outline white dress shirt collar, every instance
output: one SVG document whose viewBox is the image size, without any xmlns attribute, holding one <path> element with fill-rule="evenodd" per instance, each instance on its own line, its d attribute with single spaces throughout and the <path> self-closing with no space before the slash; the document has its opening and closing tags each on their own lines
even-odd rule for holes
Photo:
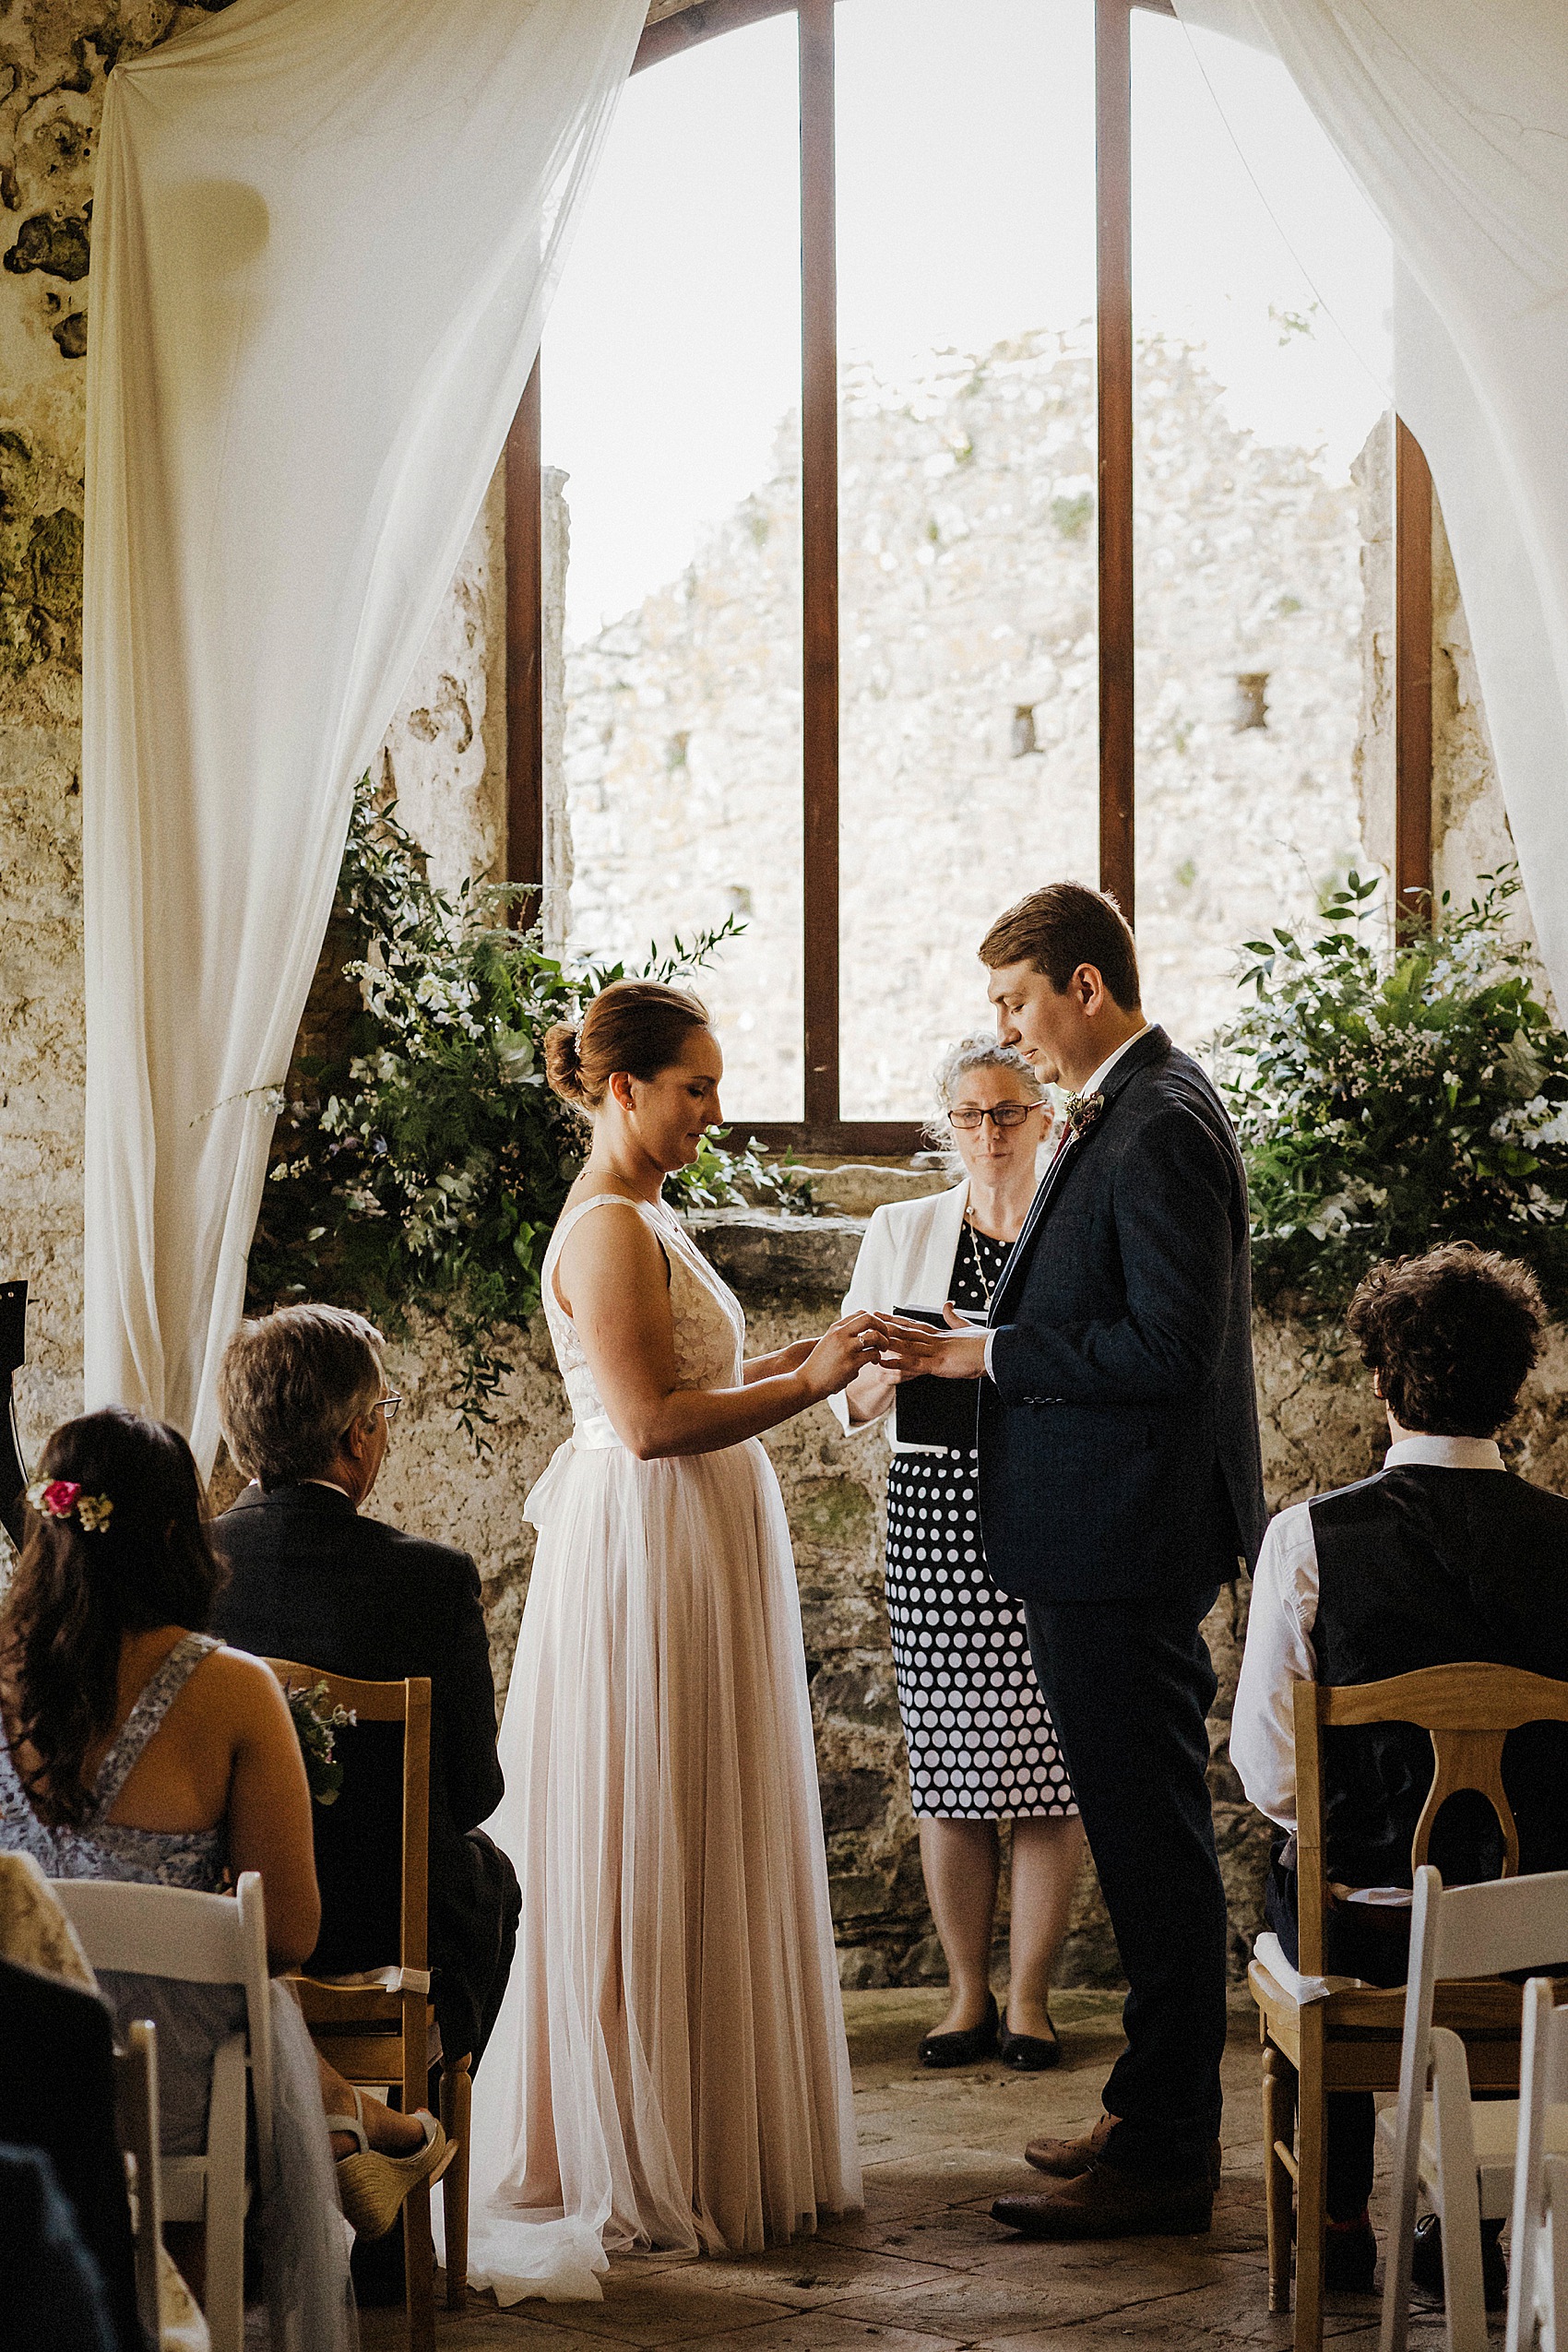
<svg viewBox="0 0 1568 2352">
<path fill-rule="evenodd" d="M 1077 1090 L 1080 1096 L 1087 1096 L 1100 1088 L 1112 1069 L 1132 1045 L 1147 1033 L 1150 1025 L 1146 1021 L 1143 1027 L 1123 1041 L 1096 1069 L 1083 1087 Z"/>
<path fill-rule="evenodd" d="M 1413 1465 L 1472 1469 L 1503 1470 L 1504 1467 L 1497 1441 L 1468 1436 L 1416 1433 L 1391 1443 L 1384 1460 L 1384 1468 Z"/>
</svg>

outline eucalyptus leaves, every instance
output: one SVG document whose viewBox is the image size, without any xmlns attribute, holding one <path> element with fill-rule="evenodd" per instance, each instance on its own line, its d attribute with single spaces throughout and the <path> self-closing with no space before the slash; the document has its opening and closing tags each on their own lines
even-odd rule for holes
<svg viewBox="0 0 1568 2352">
<path fill-rule="evenodd" d="M 1431 931 L 1408 927 L 1391 946 L 1372 905 L 1379 885 L 1355 876 L 1328 900 L 1317 937 L 1276 930 L 1271 940 L 1246 943 L 1254 1003 L 1218 1039 L 1220 1064 L 1247 1162 L 1253 1206 L 1254 1269 L 1263 1298 L 1287 1290 L 1324 1312 L 1336 1312 L 1370 1263 L 1447 1239 L 1467 1239 L 1530 1262 L 1554 1306 L 1568 1307 L 1568 1041 L 1538 994 L 1532 957 L 1508 935 L 1508 910 L 1521 885 L 1512 867 L 1481 878 L 1481 895 L 1461 909 L 1443 900 Z"/>
<path fill-rule="evenodd" d="M 416 1303 L 445 1315 L 459 1347 L 459 1416 L 479 1445 L 495 1391 L 510 1368 L 491 1339 L 495 1325 L 520 1323 L 538 1308 L 543 1250 L 579 1159 L 582 1124 L 543 1081 L 542 1035 L 624 968 L 568 968 L 546 953 L 538 933 L 506 927 L 508 891 L 467 886 L 452 900 L 429 883 L 418 845 L 375 801 L 367 776 L 359 785 L 339 885 L 338 920 L 357 950 L 344 968 L 358 988 L 344 1051 L 296 1063 L 250 1260 L 251 1304 L 260 1309 L 304 1295 L 352 1304 L 396 1329 Z M 761 1195 L 790 1203 L 808 1197 L 801 1177 L 722 1150 L 715 1140 L 671 1187 L 674 1206 L 706 1206 Z M 732 921 L 651 960 L 647 976 L 674 980 L 697 968 L 740 928 Z"/>
</svg>

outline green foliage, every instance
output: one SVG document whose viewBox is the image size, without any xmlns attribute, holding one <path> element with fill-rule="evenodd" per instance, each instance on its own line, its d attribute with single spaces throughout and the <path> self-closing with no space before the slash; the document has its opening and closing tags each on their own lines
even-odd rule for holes
<svg viewBox="0 0 1568 2352">
<path fill-rule="evenodd" d="M 1512 867 L 1482 878 L 1482 895 L 1456 910 L 1445 896 L 1431 931 L 1408 924 L 1390 947 L 1372 906 L 1378 885 L 1354 874 L 1325 901 L 1321 932 L 1308 940 L 1283 930 L 1246 945 L 1255 1002 L 1217 1041 L 1246 1162 L 1252 1194 L 1254 1272 L 1264 1299 L 1289 1290 L 1325 1315 L 1338 1312 L 1371 1263 L 1464 1238 L 1530 1262 L 1554 1308 L 1568 1306 L 1568 1042 L 1538 996 L 1531 957 L 1507 936 L 1507 912 L 1521 885 Z"/>
<path fill-rule="evenodd" d="M 339 915 L 359 953 L 345 968 L 362 992 L 344 1050 L 331 1060 L 296 1063 L 249 1264 L 253 1311 L 307 1296 L 353 1305 L 397 1331 L 416 1305 L 445 1315 L 458 1345 L 460 1420 L 481 1449 L 493 1396 L 511 1367 L 491 1339 L 496 1325 L 520 1323 L 538 1309 L 543 1250 L 581 1158 L 586 1128 L 544 1083 L 542 1037 L 553 1022 L 575 1017 L 585 999 L 624 972 L 622 965 L 569 969 L 545 952 L 539 932 L 507 929 L 505 915 L 515 892 L 466 885 L 454 900 L 430 884 L 418 845 L 374 799 L 367 776 L 359 786 L 339 882 Z M 698 1207 L 757 1198 L 807 1207 L 810 1191 L 801 1171 L 721 1150 L 714 1130 L 697 1160 L 669 1182 L 673 1206 Z M 719 929 L 650 953 L 643 976 L 670 980 L 690 974 L 742 928 L 732 917 Z"/>
</svg>

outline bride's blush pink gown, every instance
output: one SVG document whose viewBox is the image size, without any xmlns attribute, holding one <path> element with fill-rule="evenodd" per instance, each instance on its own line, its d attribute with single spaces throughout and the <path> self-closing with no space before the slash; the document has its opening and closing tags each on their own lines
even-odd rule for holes
<svg viewBox="0 0 1568 2352">
<path fill-rule="evenodd" d="M 745 1337 L 742 1312 L 669 1209 L 600 1194 L 564 1214 L 544 1261 L 545 1312 L 576 1424 L 525 1506 L 540 1536 L 500 1738 L 507 1796 L 488 1826 L 516 1863 L 523 1895 L 518 1946 L 505 2002 L 475 2082 L 470 2276 L 509 2301 L 523 2294 L 595 2296 L 607 2252 L 641 2247 L 731 2253 L 778 2242 L 861 2203 L 861 2180 L 824 1855 L 815 1763 L 790 1542 L 778 1482 L 759 1441 L 681 1458 L 639 1462 L 616 1438 L 552 1280 L 564 1235 L 586 1215 L 644 1217 L 668 1258 L 679 1379 L 692 1388 L 738 1385 Z"/>
</svg>

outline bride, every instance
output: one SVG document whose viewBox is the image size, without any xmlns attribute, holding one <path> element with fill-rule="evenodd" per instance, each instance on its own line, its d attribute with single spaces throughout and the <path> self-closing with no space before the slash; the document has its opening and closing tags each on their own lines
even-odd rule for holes
<svg viewBox="0 0 1568 2352">
<path fill-rule="evenodd" d="M 500 1738 L 507 1796 L 488 1827 L 516 1862 L 523 1896 L 516 1964 L 474 2096 L 469 2278 L 510 2302 L 524 2294 L 594 2298 L 609 2251 L 654 2248 L 718 2254 L 761 2249 L 860 2204 L 861 2180 L 832 1934 L 797 1591 L 782 1497 L 758 1434 L 839 1390 L 877 1353 L 874 1319 L 857 1313 L 809 1341 L 745 1362 L 742 1311 L 659 1196 L 667 1174 L 692 1160 L 719 1111 L 722 1054 L 695 998 L 651 981 L 609 985 L 576 1027 L 556 1027 L 545 1040 L 549 1083 L 591 1120 L 592 1147 L 552 1235 L 542 1270 L 544 1309 L 575 1424 L 525 1506 L 540 1536 Z"/>
</svg>

